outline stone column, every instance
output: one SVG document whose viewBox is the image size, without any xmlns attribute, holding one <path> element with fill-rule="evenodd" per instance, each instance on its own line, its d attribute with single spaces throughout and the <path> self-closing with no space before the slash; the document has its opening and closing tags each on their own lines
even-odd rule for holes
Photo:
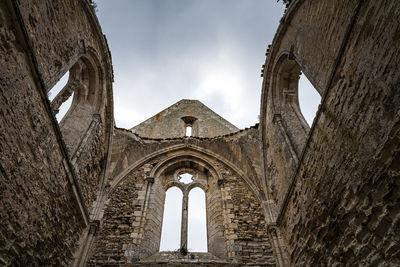
<svg viewBox="0 0 400 267">
<path fill-rule="evenodd" d="M 287 254 L 286 247 L 283 243 L 283 241 L 280 235 L 279 229 L 275 223 L 267 225 L 268 226 L 266 230 L 268 234 L 275 256 L 276 262 L 278 267 L 283 267 L 290 266 L 290 263 L 289 258 Z"/>
<path fill-rule="evenodd" d="M 83 241 L 83 246 L 76 252 L 77 256 L 76 254 L 73 264 L 72 262 L 72 266 L 77 267 L 82 267 L 86 266 L 86 265 L 88 258 L 89 251 L 91 247 L 100 224 L 100 220 L 93 220 L 95 221 L 91 221 L 87 230 L 87 231 L 84 243 Z"/>
<path fill-rule="evenodd" d="M 184 190 L 183 194 L 182 207 L 182 213 L 181 232 L 181 248 L 183 248 L 187 249 L 187 243 L 188 215 L 188 194 L 187 190 Z"/>
<path fill-rule="evenodd" d="M 127 259 L 127 263 L 132 263 L 133 258 L 137 258 L 146 257 L 146 254 L 142 255 L 143 251 L 141 248 L 141 245 L 145 231 L 146 220 L 148 204 L 150 197 L 152 184 L 154 183 L 154 177 L 146 177 L 145 180 L 145 184 L 143 189 L 144 193 L 142 207 L 141 211 L 134 215 L 136 218 L 139 217 L 139 223 L 136 228 L 131 234 L 132 240 L 132 244 L 127 244 L 125 250 L 124 254 Z M 140 200 L 140 197 L 137 199 Z"/>
<path fill-rule="evenodd" d="M 147 177 L 145 180 L 146 184 L 145 195 L 142 210 L 140 221 L 140 225 L 139 228 L 140 232 L 139 238 L 142 239 L 143 237 L 145 224 L 150 197 L 152 184 L 154 183 L 154 177 Z"/>
</svg>

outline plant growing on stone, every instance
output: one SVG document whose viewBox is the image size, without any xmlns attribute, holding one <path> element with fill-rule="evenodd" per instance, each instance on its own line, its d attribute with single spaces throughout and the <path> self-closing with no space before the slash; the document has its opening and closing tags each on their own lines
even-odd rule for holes
<svg viewBox="0 0 400 267">
<path fill-rule="evenodd" d="M 188 253 L 188 249 L 185 247 L 183 246 L 179 248 L 178 251 L 181 255 L 186 256 Z"/>
</svg>

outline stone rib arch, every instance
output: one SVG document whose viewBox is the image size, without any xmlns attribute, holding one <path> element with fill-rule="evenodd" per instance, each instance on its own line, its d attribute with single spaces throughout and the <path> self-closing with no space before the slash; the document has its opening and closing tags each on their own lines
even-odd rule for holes
<svg viewBox="0 0 400 267">
<path fill-rule="evenodd" d="M 111 143 L 111 135 L 113 123 L 113 116 L 111 80 L 106 75 L 106 65 L 100 61 L 98 52 L 92 47 L 86 47 L 83 53 L 76 56 L 69 70 L 69 78 L 67 83 L 61 91 L 56 95 L 51 104 L 54 114 L 57 114 L 60 106 L 74 93 L 72 104 L 59 124 L 65 142 L 68 148 L 71 159 L 75 158 L 77 151 L 87 137 L 91 133 L 90 131 L 100 123 L 105 127 L 103 137 L 108 151 L 108 144 Z"/>
<path fill-rule="evenodd" d="M 188 190 L 189 192 L 194 188 L 199 187 L 201 189 L 205 192 L 207 192 L 208 188 L 208 187 L 200 183 L 198 183 L 194 182 L 196 183 L 192 183 L 188 186 Z"/>
<path fill-rule="evenodd" d="M 225 165 L 231 169 L 241 177 L 246 183 L 257 199 L 262 203 L 262 194 L 246 175 L 238 168 L 232 163 L 228 160 L 217 154 L 204 148 L 189 144 L 179 144 L 159 150 L 150 154 L 135 162 L 126 168 L 116 177 L 112 181 L 109 185 L 108 194 L 112 192 L 113 188 L 115 188 L 124 178 L 128 173 L 155 158 L 161 155 L 169 153 L 177 153 L 183 155 L 197 155 L 194 153 L 199 153 L 199 155 L 203 155 L 208 158 L 215 159 Z M 150 174 L 154 176 L 154 173 Z M 221 175 L 218 176 L 221 177 Z"/>
<path fill-rule="evenodd" d="M 166 183 L 163 187 L 165 191 L 172 187 L 176 186 L 177 187 L 182 190 L 184 190 L 184 185 L 183 187 L 181 183 L 175 181 L 171 181 L 171 182 Z M 194 183 L 189 183 L 191 184 L 187 186 L 187 190 L 189 191 L 195 187 L 198 187 L 205 191 L 207 190 L 207 188 L 206 186 L 202 184 L 197 182 L 192 182 Z"/>
<path fill-rule="evenodd" d="M 124 169 L 110 184 L 107 191 L 100 200 L 98 212 L 93 216 L 100 220 L 109 220 L 111 215 L 107 215 L 110 211 L 109 207 L 113 207 L 113 203 L 119 199 L 118 195 L 125 191 L 127 187 L 132 187 L 133 179 L 142 179 L 134 173 L 142 173 L 144 169 L 148 170 L 145 175 L 144 182 L 140 182 L 142 188 L 139 194 L 144 196 L 140 218 L 137 223 L 140 230 L 134 234 L 133 245 L 128 248 L 125 254 L 130 255 L 128 259 L 141 258 L 144 262 L 153 260 L 152 255 L 158 258 L 159 246 L 157 242 L 161 237 L 162 223 L 158 221 L 156 214 L 163 214 L 163 207 L 165 192 L 169 187 L 176 186 L 181 189 L 185 187 L 187 192 L 196 187 L 201 188 L 206 194 L 207 210 L 211 208 L 210 213 L 207 212 L 207 220 L 208 252 L 217 257 L 223 262 L 229 260 L 236 261 L 235 256 L 236 247 L 234 242 L 241 242 L 236 235 L 230 236 L 224 233 L 225 229 L 235 231 L 231 222 L 234 214 L 231 208 L 231 197 L 240 198 L 243 193 L 247 194 L 246 201 L 250 198 L 252 207 L 256 207 L 259 223 L 257 227 L 261 227 L 265 222 L 265 211 L 261 200 L 262 196 L 252 189 L 248 182 L 249 178 L 242 174 L 240 170 L 231 163 L 225 164 L 227 160 L 220 156 L 213 157 L 215 153 L 194 145 L 182 144 L 167 147 L 142 158 Z M 205 183 L 199 181 L 185 185 L 180 185 L 172 177 L 176 174 L 174 171 L 186 170 L 191 167 L 204 173 L 212 179 L 207 178 Z M 164 177 L 163 173 L 168 173 L 171 181 L 162 185 Z M 241 181 L 234 185 L 231 181 Z M 97 243 L 95 243 L 94 248 L 96 252 Z M 263 247 L 268 245 L 263 243 Z M 222 174 L 220 170 L 224 170 Z"/>
<path fill-rule="evenodd" d="M 165 171 L 168 167 L 172 166 L 177 163 L 185 161 L 186 162 L 194 162 L 199 165 L 195 167 L 198 169 L 203 168 L 210 172 L 214 176 L 221 180 L 222 176 L 218 170 L 212 166 L 212 164 L 208 161 L 202 158 L 191 155 L 190 154 L 182 153 L 183 154 L 174 155 L 170 157 L 159 163 L 152 169 L 151 174 L 152 177 L 156 177 L 161 173 Z M 193 167 L 187 167 L 184 169 L 193 169 Z"/>
<path fill-rule="evenodd" d="M 182 191 L 184 190 L 184 188 L 181 183 L 180 183 L 176 181 L 172 181 L 167 183 L 163 186 L 164 191 L 165 190 L 166 191 L 171 188 L 173 187 L 177 187 L 178 188 Z"/>
<path fill-rule="evenodd" d="M 111 82 L 106 75 L 106 70 L 107 66 L 101 62 L 99 58 L 100 54 L 92 47 L 86 47 L 84 53 L 80 54 L 71 68 L 68 83 L 54 99 L 52 102 L 53 111 L 74 92 L 73 103 L 59 124 L 59 128 L 62 134 L 63 140 L 67 148 L 69 158 L 78 172 L 78 177 L 82 194 L 88 211 L 92 210 L 92 204 L 99 189 L 103 186 L 105 177 L 105 168 L 97 170 L 90 166 L 91 162 L 87 151 L 93 150 L 92 155 L 99 159 L 98 165 L 106 163 L 110 152 L 109 145 L 112 139 L 112 129 L 113 125 L 112 112 L 112 91 Z"/>
</svg>

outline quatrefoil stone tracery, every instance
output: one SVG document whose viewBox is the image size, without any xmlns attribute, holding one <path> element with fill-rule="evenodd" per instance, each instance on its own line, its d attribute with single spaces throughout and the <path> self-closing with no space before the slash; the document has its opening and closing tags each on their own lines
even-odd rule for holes
<svg viewBox="0 0 400 267">
<path fill-rule="evenodd" d="M 179 183 L 180 182 L 186 185 L 187 184 L 189 184 L 193 182 L 193 175 L 192 175 L 188 173 L 184 173 L 178 176 Z"/>
</svg>

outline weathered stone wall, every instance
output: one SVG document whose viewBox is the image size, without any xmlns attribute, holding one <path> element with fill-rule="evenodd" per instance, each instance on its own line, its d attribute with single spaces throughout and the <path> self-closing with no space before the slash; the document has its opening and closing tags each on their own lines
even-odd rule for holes
<svg viewBox="0 0 400 267">
<path fill-rule="evenodd" d="M 20 1 L 20 8 L 23 21 L 30 39 L 31 44 L 37 59 L 39 59 L 39 66 L 47 91 L 59 80 L 88 49 L 96 51 L 105 73 L 105 77 L 109 78 L 112 74 L 112 70 L 105 40 L 102 33 L 90 1 L 82 0 L 68 0 L 63 2 L 43 1 Z"/>
<path fill-rule="evenodd" d="M 304 1 L 292 1 L 288 10 L 281 20 L 281 24 L 276 33 L 273 45 L 270 50 L 268 62 L 275 62 L 265 67 L 270 71 L 276 66 L 276 61 L 282 52 L 291 52 L 295 57 L 303 72 L 319 92 L 323 94 L 328 82 L 331 71 L 334 66 L 336 57 L 337 57 L 348 26 L 351 22 L 352 17 L 359 1 L 355 0 L 344 1 L 340 0 L 325 1 L 309 0 Z M 268 79 L 264 81 L 268 83 L 273 81 Z M 279 51 L 275 50 L 279 47 Z"/>
<path fill-rule="evenodd" d="M 131 131 L 141 136 L 151 138 L 173 138 L 185 136 L 185 126 L 189 124 L 192 128 L 192 136 L 203 137 L 213 137 L 232 133 L 238 131 L 239 129 L 211 110 L 206 106 L 197 100 L 193 100 L 183 99 L 152 117 L 136 126 L 131 129 Z"/>
<path fill-rule="evenodd" d="M 105 170 L 105 166 L 112 127 L 112 97 L 111 84 L 113 77 L 110 57 L 106 41 L 102 33 L 90 1 L 71 0 L 62 2 L 44 1 L 21 1 L 19 7 L 24 27 L 29 37 L 29 43 L 46 91 L 49 91 L 62 75 L 78 62 L 85 67 L 85 73 L 90 81 L 84 84 L 84 90 L 77 85 L 74 100 L 69 112 L 59 125 L 63 136 L 63 140 L 67 147 L 69 156 L 79 177 L 79 181 L 86 208 L 90 211 Z M 85 157 L 80 156 L 84 153 Z"/>
<path fill-rule="evenodd" d="M 245 182 L 234 173 L 226 168 L 222 168 L 221 171 L 223 178 L 221 189 L 222 193 L 224 220 L 226 242 L 228 247 L 228 257 L 240 264 L 244 264 L 247 266 L 275 266 L 275 261 L 269 239 L 265 230 L 266 228 L 264 214 L 260 203 L 251 192 Z"/>
<path fill-rule="evenodd" d="M 345 38 L 346 30 L 351 22 L 352 16 L 356 7 L 357 1 L 343 1 L 337 0 L 328 2 L 311 0 L 307 1 L 293 1 L 283 18 L 275 36 L 266 60 L 261 101 L 261 129 L 265 152 L 264 163 L 267 170 L 266 177 L 271 173 L 276 173 L 268 181 L 269 185 L 275 187 L 278 191 L 273 192 L 278 207 L 281 205 L 290 183 L 291 178 L 297 167 L 308 134 L 307 125 L 297 116 L 292 104 L 287 103 L 286 94 L 287 86 L 281 84 L 280 75 L 291 75 L 283 70 L 287 64 L 298 65 L 300 69 L 314 85 L 317 91 L 323 94 L 325 90 L 338 56 L 341 44 Z M 273 168 L 266 160 L 273 158 Z M 297 99 L 297 87 L 293 93 Z"/>
<path fill-rule="evenodd" d="M 114 179 L 120 177 L 129 166 L 133 166 L 136 162 L 156 153 L 163 153 L 169 150 L 179 149 L 182 146 L 200 147 L 205 148 L 211 152 L 219 155 L 243 171 L 254 185 L 253 190 L 261 192 L 262 185 L 261 180 L 262 171 L 260 156 L 260 145 L 258 125 L 244 130 L 222 136 L 211 138 L 201 138 L 197 137 L 185 138 L 153 139 L 139 136 L 124 129 L 115 129 L 113 137 L 112 153 L 112 157 L 109 170 L 110 174 L 109 182 L 112 184 Z"/>
<path fill-rule="evenodd" d="M 115 265 L 127 263 L 127 258 L 138 258 L 138 254 L 141 249 L 140 244 L 141 238 L 138 238 L 140 233 L 139 227 L 141 223 L 142 219 L 143 206 L 145 197 L 145 179 L 149 174 L 149 170 L 143 165 L 141 168 L 128 174 L 126 178 L 118 187 L 114 189 L 107 202 L 104 212 L 104 216 L 94 242 L 92 250 L 92 255 L 88 263 L 89 266 L 107 264 L 113 264 Z M 129 255 L 125 255 L 126 249 L 137 254 Z"/>
<path fill-rule="evenodd" d="M 194 254 L 192 264 L 242 264 L 260 266 L 274 266 L 275 264 L 270 242 L 265 231 L 266 225 L 262 203 L 259 198 L 259 192 L 253 182 L 258 183 L 260 170 L 258 128 L 252 128 L 235 134 L 216 138 L 178 138 L 170 140 L 142 138 L 125 130 L 115 129 L 111 167 L 110 188 L 116 187 L 108 198 L 104 200 L 104 216 L 101 220 L 101 226 L 92 249 L 90 264 L 120 264 L 128 262 L 137 262 L 137 264 L 146 264 L 169 261 L 177 263 L 183 260 L 168 254 L 158 253 L 161 234 L 162 217 L 166 186 L 175 184 L 172 174 L 176 168 L 199 168 L 203 173 L 205 168 L 212 168 L 207 171 L 207 183 L 201 186 L 206 192 L 209 254 L 200 255 Z M 256 176 L 251 179 L 240 177 L 248 175 L 243 167 L 240 175 L 225 164 L 225 154 L 239 162 L 252 170 L 250 174 Z M 154 182 L 148 188 L 145 180 L 154 175 Z M 147 189 L 151 191 L 146 198 Z M 165 171 L 158 174 L 158 169 Z M 162 165 L 169 166 L 164 170 Z M 242 160 L 248 157 L 253 159 Z"/>
<path fill-rule="evenodd" d="M 400 104 L 399 91 L 400 46 L 398 40 L 400 26 L 398 18 L 400 14 L 400 4 L 395 1 L 303 1 L 293 1 L 269 51 L 263 93 L 262 124 L 266 183 L 270 186 L 271 195 L 277 205 L 277 225 L 288 248 L 289 261 L 296 266 L 395 266 L 400 264 L 399 247 L 399 211 L 397 207 L 400 194 L 399 185 L 399 108 Z M 324 93 L 320 109 L 309 136 L 304 142 L 304 153 L 296 153 L 294 137 L 290 135 L 291 129 L 286 127 L 284 116 L 278 117 L 273 108 L 277 100 L 272 91 L 278 86 L 273 82 L 274 71 L 272 66 L 276 65 L 280 54 L 288 50 L 293 46 L 291 58 L 301 66 L 320 91 Z M 323 36 L 324 42 L 314 42 L 318 36 Z M 332 27 L 337 23 L 341 23 L 342 27 Z M 308 25 L 313 25 L 314 29 L 310 30 Z M 299 29 L 297 35 L 294 29 Z"/>
<path fill-rule="evenodd" d="M 0 265 L 43 265 L 50 262 L 62 266 L 68 266 L 84 223 L 70 187 L 68 174 L 62 161 L 64 156 L 60 149 L 53 126 L 53 122 L 46 111 L 45 101 L 32 74 L 31 64 L 26 53 L 20 30 L 13 23 L 13 9 L 9 3 L 2 1 L 0 5 L 1 42 L 0 93 L 0 209 Z"/>
<path fill-rule="evenodd" d="M 104 125 L 97 121 L 96 125 L 90 128 L 87 134 L 87 138 L 75 153 L 75 157 L 73 158 L 76 168 L 79 183 L 85 205 L 89 210 L 91 209 L 95 200 L 101 185 L 102 176 L 104 173 L 106 166 L 106 155 L 107 147 L 104 146 Z"/>
<path fill-rule="evenodd" d="M 225 229 L 224 224 L 225 215 L 223 207 L 223 201 L 220 201 L 223 199 L 221 187 L 216 178 L 208 182 L 208 187 L 206 191 L 206 199 L 207 221 L 212 222 L 208 224 L 207 234 L 208 240 L 208 251 L 221 259 L 225 259 L 228 257 L 227 250 L 227 242 L 224 233 Z"/>
<path fill-rule="evenodd" d="M 0 5 L 0 162 L 0 232 L 0 265 L 51 265 L 66 266 L 72 264 L 74 252 L 79 245 L 80 235 L 89 222 L 88 212 L 94 197 L 94 193 L 99 187 L 98 176 L 105 169 L 100 162 L 106 158 L 108 139 L 107 135 L 111 130 L 112 104 L 110 100 L 101 100 L 108 103 L 100 113 L 102 123 L 93 135 L 70 140 L 83 147 L 85 158 L 76 158 L 74 162 L 70 161 L 63 137 L 50 106 L 46 93 L 78 57 L 85 53 L 82 43 L 95 47 L 98 52 L 97 56 L 102 59 L 104 71 L 102 79 L 110 85 L 112 74 L 107 47 L 89 3 L 84 1 L 2 1 Z M 83 181 L 89 181 L 82 191 L 79 183 Z M 107 88 L 107 95 L 111 98 L 111 87 Z M 106 90 L 106 86 L 97 89 Z"/>
</svg>

